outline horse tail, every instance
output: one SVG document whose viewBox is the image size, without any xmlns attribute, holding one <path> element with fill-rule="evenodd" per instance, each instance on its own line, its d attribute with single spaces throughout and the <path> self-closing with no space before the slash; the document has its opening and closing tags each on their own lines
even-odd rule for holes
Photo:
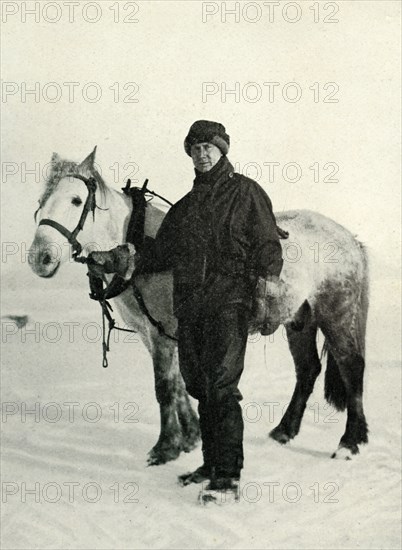
<svg viewBox="0 0 402 550">
<path fill-rule="evenodd" d="M 360 293 L 358 303 L 356 330 L 357 350 L 363 359 L 364 361 L 365 353 L 365 344 L 367 320 L 369 301 L 369 270 L 367 250 L 363 244 L 359 242 L 360 249 L 362 258 L 363 270 Z"/>
<path fill-rule="evenodd" d="M 347 403 L 347 399 L 346 388 L 341 376 L 339 368 L 333 355 L 328 348 L 327 342 L 325 340 L 322 355 L 327 354 L 327 366 L 325 374 L 325 388 L 324 393 L 326 401 L 336 409 L 339 411 L 345 410 Z"/>
</svg>

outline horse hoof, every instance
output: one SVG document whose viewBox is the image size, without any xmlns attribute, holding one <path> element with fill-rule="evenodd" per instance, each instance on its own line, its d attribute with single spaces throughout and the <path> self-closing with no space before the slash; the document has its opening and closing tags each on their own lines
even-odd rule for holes
<svg viewBox="0 0 402 550">
<path fill-rule="evenodd" d="M 196 448 L 201 438 L 200 431 L 198 424 L 198 419 L 196 425 L 190 430 L 188 429 L 183 435 L 181 445 L 181 450 L 187 453 L 190 452 Z"/>
<path fill-rule="evenodd" d="M 180 454 L 183 449 L 180 445 L 180 447 L 173 446 L 173 447 L 161 449 L 162 448 L 154 448 L 148 453 L 149 455 L 147 461 L 147 465 L 150 466 L 160 465 L 176 459 Z"/>
<path fill-rule="evenodd" d="M 284 445 L 290 441 L 290 436 L 284 432 L 283 432 L 281 428 L 277 427 L 277 428 L 273 429 L 269 434 L 270 437 L 281 444 Z"/>
<path fill-rule="evenodd" d="M 188 453 L 195 449 L 197 447 L 199 439 L 195 440 L 197 441 L 188 441 L 183 443 L 183 447 L 182 450 L 186 453 Z"/>
<path fill-rule="evenodd" d="M 352 460 L 353 456 L 356 456 L 359 452 L 358 447 L 356 446 L 351 447 L 353 448 L 349 448 L 342 446 L 340 446 L 331 456 L 331 458 L 341 460 Z"/>
<path fill-rule="evenodd" d="M 160 465 L 166 463 L 166 459 L 165 461 L 161 456 L 153 455 L 152 455 L 147 458 L 147 466 L 155 466 Z"/>
</svg>

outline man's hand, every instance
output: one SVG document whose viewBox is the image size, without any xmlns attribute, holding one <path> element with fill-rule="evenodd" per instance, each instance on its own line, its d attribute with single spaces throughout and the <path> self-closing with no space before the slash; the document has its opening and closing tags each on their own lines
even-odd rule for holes
<svg viewBox="0 0 402 550">
<path fill-rule="evenodd" d="M 104 275 L 108 273 L 116 273 L 126 280 L 130 279 L 133 273 L 135 265 L 134 259 L 135 251 L 135 247 L 131 244 L 124 244 L 108 251 L 95 251 L 90 253 L 88 257 L 88 266 L 90 273 L 99 278 L 103 278 Z"/>
</svg>

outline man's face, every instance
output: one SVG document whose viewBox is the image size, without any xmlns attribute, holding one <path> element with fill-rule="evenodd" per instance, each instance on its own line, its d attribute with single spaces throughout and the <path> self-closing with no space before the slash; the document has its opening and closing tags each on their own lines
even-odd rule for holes
<svg viewBox="0 0 402 550">
<path fill-rule="evenodd" d="M 218 147 L 213 144 L 208 142 L 194 144 L 191 148 L 191 156 L 195 167 L 198 171 L 203 173 L 207 172 L 213 168 L 221 158 L 222 153 Z"/>
</svg>

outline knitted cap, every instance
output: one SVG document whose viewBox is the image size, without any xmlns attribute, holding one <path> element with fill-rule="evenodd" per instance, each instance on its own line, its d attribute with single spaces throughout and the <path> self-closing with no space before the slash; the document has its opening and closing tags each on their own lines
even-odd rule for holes
<svg viewBox="0 0 402 550">
<path fill-rule="evenodd" d="M 200 120 L 193 123 L 185 140 L 184 143 L 185 152 L 191 157 L 191 148 L 194 144 L 208 142 L 213 144 L 219 148 L 223 155 L 228 155 L 230 144 L 230 137 L 226 132 L 225 126 L 217 122 L 202 120 Z"/>
</svg>

